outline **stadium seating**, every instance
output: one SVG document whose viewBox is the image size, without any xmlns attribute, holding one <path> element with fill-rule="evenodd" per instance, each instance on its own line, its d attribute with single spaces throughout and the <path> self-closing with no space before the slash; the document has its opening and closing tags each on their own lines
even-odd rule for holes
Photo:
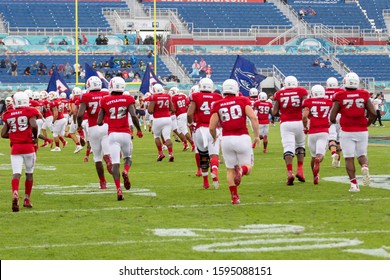
<svg viewBox="0 0 390 280">
<path fill-rule="evenodd" d="M 29 76 L 24 76 L 23 73 L 24 69 L 28 66 L 32 66 L 36 61 L 43 62 L 47 67 L 47 72 L 54 63 L 58 68 L 60 64 L 66 65 L 64 64 L 69 63 L 73 67 L 75 63 L 75 56 L 71 55 L 54 55 L 50 56 L 44 55 L 17 55 L 16 59 L 18 63 L 18 77 L 11 76 L 11 72 L 7 73 L 7 68 L 0 69 L 0 83 L 47 83 L 50 78 L 48 75 L 42 76 L 37 76 L 33 75 Z M 85 63 L 91 65 L 94 60 L 99 64 L 100 60 L 104 63 L 109 60 L 112 55 L 79 55 L 79 64 L 84 67 Z M 157 67 L 159 76 L 168 78 L 170 72 L 164 63 L 158 58 L 157 61 Z M 136 55 L 138 61 L 142 59 L 144 63 L 154 62 L 145 55 Z M 137 70 L 140 74 L 142 80 L 143 74 L 137 65 L 131 68 L 135 74 Z M 105 72 L 108 70 L 119 70 L 123 71 L 125 68 L 103 68 L 98 70 L 102 70 Z M 75 83 L 75 76 L 72 76 L 71 79 L 65 79 L 66 82 L 71 83 Z M 120 58 L 124 57 L 127 60 L 130 56 L 113 56 Z M 127 67 L 127 71 L 131 70 Z M 13 61 L 12 56 L 11 59 Z"/>
<path fill-rule="evenodd" d="M 25 27 L 41 29 L 46 28 L 73 28 L 75 25 L 75 5 L 74 1 L 70 1 L 50 0 L 46 1 L 30 0 L 31 1 L 23 0 L 15 1 L 2 1 L 0 4 L 0 13 L 3 17 L 5 21 L 9 22 L 10 28 L 16 27 L 21 28 Z M 93 28 L 110 29 L 110 27 L 102 12 L 102 8 L 128 8 L 126 3 L 122 1 L 87 1 L 79 1 L 79 25 L 81 28 L 86 27 Z"/>
<path fill-rule="evenodd" d="M 176 9 L 183 20 L 188 23 L 193 23 L 194 28 L 251 28 L 252 25 L 283 25 L 292 26 L 292 24 L 273 3 L 201 3 L 177 2 L 173 3 L 165 2 L 158 2 L 158 8 L 171 9 Z M 154 4 L 150 2 L 148 3 L 144 3 L 145 6 L 150 6 Z"/>
<path fill-rule="evenodd" d="M 313 62 L 318 57 L 314 55 L 251 55 L 243 56 L 255 64 L 258 70 L 262 68 L 272 68 L 274 64 L 284 75 L 295 75 L 300 82 L 320 82 L 324 83 L 329 77 L 333 76 L 340 80 L 341 76 L 332 68 L 324 68 L 312 66 Z M 202 55 L 201 57 L 209 64 L 210 64 L 213 70 L 211 77 L 215 83 L 222 83 L 225 79 L 229 78 L 237 55 Z M 195 59 L 199 61 L 200 55 L 178 55 L 177 57 L 189 72 L 190 74 L 192 71 L 191 67 Z"/>
<path fill-rule="evenodd" d="M 361 10 L 355 3 L 340 3 L 336 4 L 294 4 L 290 5 L 296 10 L 297 14 L 301 8 L 307 9 L 310 6 L 315 10 L 316 14 L 312 16 L 308 15 L 304 17 L 304 20 L 312 24 L 319 23 L 323 24 L 337 27 L 354 26 L 358 26 L 362 29 L 371 29 L 371 25 L 370 23 Z"/>
<path fill-rule="evenodd" d="M 390 1 L 386 0 L 373 0 L 369 1 L 361 1 L 359 2 L 363 9 L 365 9 L 369 18 L 374 20 L 375 25 L 377 29 L 386 29 L 386 27 L 382 13 L 383 8 L 384 9 L 390 9 Z"/>
<path fill-rule="evenodd" d="M 388 55 L 338 55 L 337 58 L 339 59 L 353 71 L 357 73 L 361 77 L 374 77 L 376 81 L 390 81 L 390 59 Z"/>
</svg>

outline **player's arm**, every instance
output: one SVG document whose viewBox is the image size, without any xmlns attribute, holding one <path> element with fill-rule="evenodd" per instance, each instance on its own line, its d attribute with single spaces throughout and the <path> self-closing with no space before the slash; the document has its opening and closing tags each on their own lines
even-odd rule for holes
<svg viewBox="0 0 390 280">
<path fill-rule="evenodd" d="M 36 121 L 36 117 L 35 116 L 30 118 L 29 119 L 29 123 L 32 129 L 33 141 L 35 143 L 37 143 L 38 137 L 38 126 Z"/>
<path fill-rule="evenodd" d="M 150 101 L 148 108 L 148 113 L 152 115 L 153 115 L 155 107 L 155 101 Z"/>
<path fill-rule="evenodd" d="M 187 111 L 187 119 L 188 125 L 192 124 L 193 122 L 193 118 L 195 111 L 196 107 L 196 103 L 193 101 L 191 101 L 189 107 Z"/>
<path fill-rule="evenodd" d="M 102 127 L 104 118 L 105 114 L 105 111 L 103 107 L 101 107 L 99 112 L 98 115 L 97 123 L 100 127 L 101 125 Z"/>
<path fill-rule="evenodd" d="M 174 106 L 172 101 L 170 101 L 169 104 L 169 109 L 171 114 L 172 114 L 176 111 L 175 106 Z"/>
<path fill-rule="evenodd" d="M 86 108 L 86 104 L 84 103 L 80 103 L 77 115 L 77 123 L 79 128 L 81 127 L 83 119 L 83 116 L 85 112 Z"/>
<path fill-rule="evenodd" d="M 4 138 L 9 138 L 9 127 L 7 122 L 4 122 L 1 132 L 1 137 Z"/>
<path fill-rule="evenodd" d="M 260 145 L 259 130 L 259 125 L 258 120 L 251 106 L 250 105 L 246 105 L 245 108 L 245 113 L 246 115 L 249 119 L 251 123 L 251 125 L 253 129 L 254 139 L 253 143 L 257 146 L 258 145 Z"/>
<path fill-rule="evenodd" d="M 55 107 L 52 107 L 53 119 L 52 123 L 54 124 L 58 117 L 58 110 L 57 106 L 53 106 Z"/>
<path fill-rule="evenodd" d="M 308 122 L 310 111 L 311 110 L 307 107 L 304 107 L 302 118 L 302 120 L 304 128 L 305 134 L 308 130 Z"/>
<path fill-rule="evenodd" d="M 333 105 L 330 113 L 330 117 L 329 119 L 331 123 L 335 124 L 336 123 L 336 119 L 338 112 L 339 114 L 340 108 L 340 104 L 339 102 L 335 100 L 333 103 Z"/>
<path fill-rule="evenodd" d="M 219 119 L 217 112 L 213 113 L 210 119 L 209 128 L 210 133 L 213 139 L 213 144 L 216 141 L 217 137 L 217 133 L 216 129 L 218 125 Z"/>
<path fill-rule="evenodd" d="M 279 105 L 280 107 L 279 102 L 278 100 L 275 100 L 275 103 L 272 110 L 272 115 L 276 117 L 279 116 Z"/>
<path fill-rule="evenodd" d="M 143 134 L 140 126 L 138 117 L 136 115 L 136 111 L 135 106 L 134 104 L 130 104 L 127 109 L 132 119 L 132 121 L 137 130 L 137 135 L 139 138 L 143 137 Z"/>
<path fill-rule="evenodd" d="M 368 112 L 368 119 L 367 126 L 369 126 L 373 123 L 376 118 L 376 111 L 373 104 L 372 103 L 370 99 L 368 99 L 366 103 L 365 107 Z"/>
</svg>

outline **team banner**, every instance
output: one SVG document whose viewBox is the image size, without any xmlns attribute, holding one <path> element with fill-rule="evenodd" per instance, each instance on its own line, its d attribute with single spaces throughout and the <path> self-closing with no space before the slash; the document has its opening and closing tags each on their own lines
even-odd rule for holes
<svg viewBox="0 0 390 280">
<path fill-rule="evenodd" d="M 230 76 L 230 78 L 236 80 L 240 87 L 240 92 L 245 96 L 249 96 L 249 90 L 252 88 L 259 88 L 261 83 L 265 78 L 265 76 L 259 74 L 255 65 L 250 61 L 238 55 Z"/>
<path fill-rule="evenodd" d="M 51 76 L 49 83 L 48 82 L 47 92 L 54 91 L 56 91 L 60 93 L 64 92 L 67 94 L 67 98 L 69 98 L 69 96 L 71 93 L 71 91 L 68 85 L 67 84 L 57 71 L 58 70 L 54 70 L 53 74 Z"/>
<path fill-rule="evenodd" d="M 139 91 L 143 93 L 144 94 L 147 92 L 153 92 L 152 90 L 152 86 L 157 83 L 162 85 L 165 86 L 165 84 L 160 81 L 155 75 L 151 68 L 150 67 L 148 63 L 147 66 Z"/>
<path fill-rule="evenodd" d="M 99 77 L 102 82 L 102 88 L 104 88 L 108 89 L 108 81 L 107 81 L 102 73 L 93 68 L 87 63 L 85 63 L 85 83 L 91 76 L 95 76 Z"/>
</svg>

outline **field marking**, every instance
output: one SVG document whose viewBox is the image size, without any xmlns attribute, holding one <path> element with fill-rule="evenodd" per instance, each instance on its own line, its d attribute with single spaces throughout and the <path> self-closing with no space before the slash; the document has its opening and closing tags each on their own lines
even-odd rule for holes
<svg viewBox="0 0 390 280">
<path fill-rule="evenodd" d="M 387 259 L 390 259 L 390 253 L 389 253 L 382 247 L 383 248 L 373 249 L 352 249 L 342 250 L 345 252 L 358 253 L 372 256 L 379 257 Z"/>
<path fill-rule="evenodd" d="M 66 212 L 92 212 L 107 211 L 130 210 L 143 210 L 158 209 L 195 208 L 203 208 L 206 206 L 204 204 L 195 204 L 193 205 L 178 205 L 156 206 L 155 207 L 147 206 L 116 207 L 96 208 L 72 209 L 66 209 Z M 342 203 L 347 202 L 351 202 L 350 198 L 346 199 L 330 200 L 321 200 L 299 201 L 285 201 L 265 202 L 245 203 L 241 203 L 240 207 L 248 206 L 267 205 L 299 204 L 326 203 L 333 203 L 338 202 Z M 31 210 L 27 209 L 18 213 L 18 215 L 27 214 L 37 214 L 58 213 L 62 213 L 65 211 L 62 207 L 61 209 L 35 210 Z M 363 202 L 369 201 L 390 200 L 390 197 L 380 197 L 376 198 L 357 198 L 352 201 L 356 201 Z M 214 204 L 206 205 L 209 207 L 232 207 L 231 203 L 223 203 L 219 204 Z M 9 212 L 2 212 L 3 215 L 12 215 L 15 213 Z"/>
<path fill-rule="evenodd" d="M 370 185 L 371 186 L 362 186 L 362 189 L 367 188 L 378 188 L 383 189 L 390 190 L 390 175 L 370 175 L 371 180 Z M 347 176 L 331 176 L 333 177 L 328 177 L 320 178 L 326 181 L 336 182 L 339 183 L 350 184 L 350 182 Z M 360 184 L 361 182 L 362 177 L 356 176 Z"/>
<path fill-rule="evenodd" d="M 307 250 L 318 249 L 325 249 L 342 247 L 349 246 L 356 246 L 362 244 L 363 242 L 359 240 L 354 239 L 340 238 L 278 238 L 276 239 L 257 239 L 244 241 L 222 242 L 217 243 L 193 246 L 193 250 L 197 251 L 206 252 L 217 252 L 221 253 L 232 252 L 246 253 L 251 252 L 262 252 L 285 251 Z M 275 246 L 254 248 L 248 247 L 245 248 L 245 246 L 252 245 L 275 244 L 306 243 L 304 242 L 313 243 L 312 245 L 306 245 L 302 244 L 298 245 Z M 223 249 L 224 247 L 228 247 L 227 249 Z M 230 247 L 238 247 L 236 248 L 228 248 Z"/>
<path fill-rule="evenodd" d="M 36 164 L 34 168 L 38 170 L 50 171 L 54 171 L 57 170 L 56 166 L 47 165 L 41 164 Z M 10 164 L 0 164 L 0 170 L 12 170 L 12 165 Z"/>
</svg>

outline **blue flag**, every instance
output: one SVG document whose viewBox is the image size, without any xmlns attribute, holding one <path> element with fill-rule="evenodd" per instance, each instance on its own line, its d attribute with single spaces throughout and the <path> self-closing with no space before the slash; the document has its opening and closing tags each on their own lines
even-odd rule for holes
<svg viewBox="0 0 390 280">
<path fill-rule="evenodd" d="M 146 92 L 150 92 L 153 93 L 152 88 L 153 85 L 157 83 L 162 85 L 165 86 L 165 84 L 160 81 L 155 75 L 153 71 L 151 69 L 148 63 L 147 66 L 147 67 L 142 80 L 141 86 L 139 91 L 143 93 L 144 95 Z"/>
<path fill-rule="evenodd" d="M 99 71 L 96 70 L 89 65 L 90 64 L 85 63 L 85 83 L 91 76 L 95 76 L 99 77 L 102 82 L 102 88 L 104 88 L 108 89 L 108 82 L 105 78 L 103 74 Z"/>
<path fill-rule="evenodd" d="M 54 91 L 56 91 L 60 93 L 65 92 L 68 99 L 71 92 L 71 91 L 68 85 L 67 84 L 57 71 L 58 70 L 54 70 L 52 75 L 51 76 L 47 89 L 47 92 Z"/>
<path fill-rule="evenodd" d="M 244 96 L 248 96 L 250 88 L 255 88 L 259 89 L 261 81 L 263 81 L 266 77 L 262 75 L 258 74 L 258 72 L 254 64 L 250 61 L 238 55 L 231 73 L 230 78 L 236 80 L 240 87 L 240 91 Z"/>
</svg>

